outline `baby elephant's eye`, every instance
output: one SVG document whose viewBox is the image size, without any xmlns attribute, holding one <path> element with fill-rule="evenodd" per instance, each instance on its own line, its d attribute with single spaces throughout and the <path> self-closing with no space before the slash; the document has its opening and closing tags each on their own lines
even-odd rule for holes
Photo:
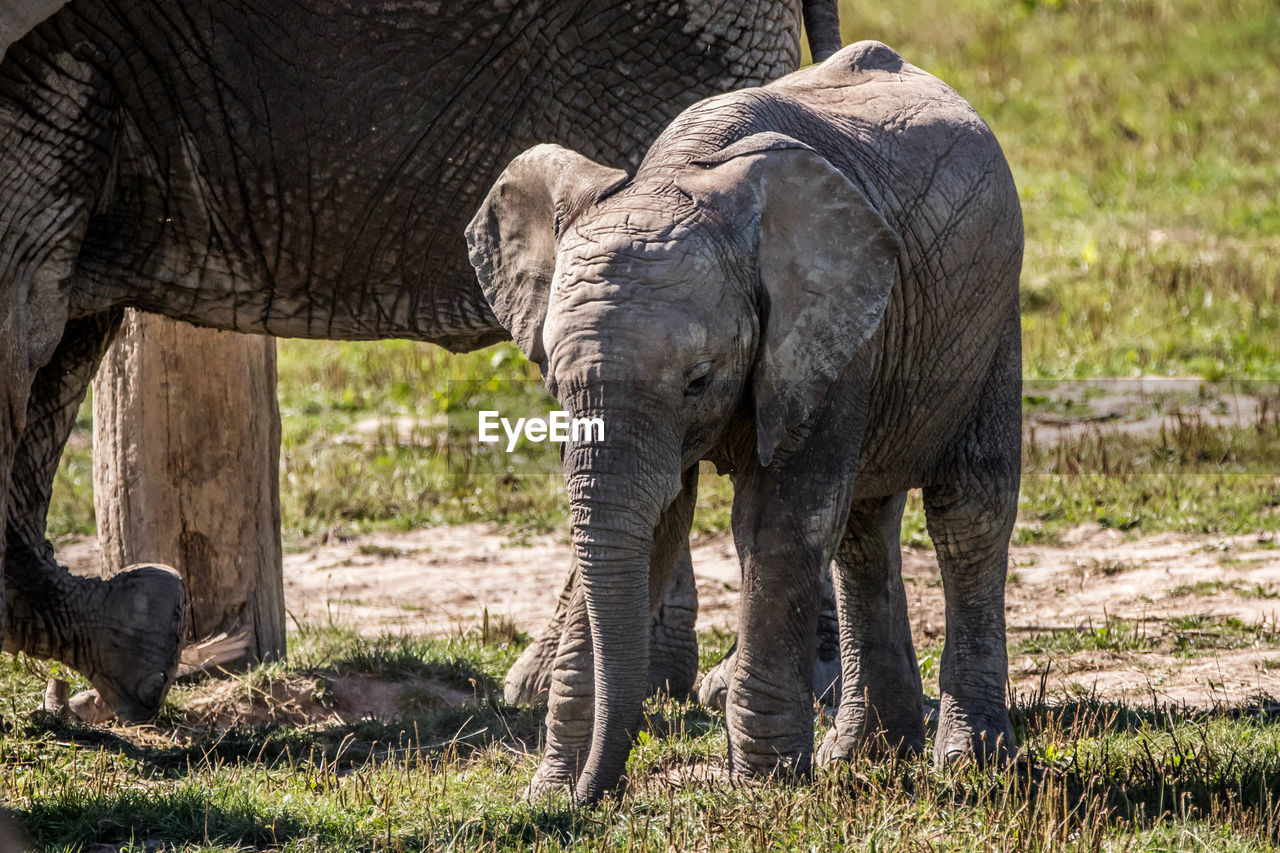
<svg viewBox="0 0 1280 853">
<path fill-rule="evenodd" d="M 702 362 L 688 369 L 685 374 L 686 385 L 684 393 L 686 397 L 698 396 L 704 392 L 709 383 L 711 371 L 711 362 Z"/>
</svg>

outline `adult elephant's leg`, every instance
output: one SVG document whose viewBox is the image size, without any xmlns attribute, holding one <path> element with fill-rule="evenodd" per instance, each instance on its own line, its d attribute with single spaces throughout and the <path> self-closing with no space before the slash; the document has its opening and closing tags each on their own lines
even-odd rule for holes
<svg viewBox="0 0 1280 853">
<path fill-rule="evenodd" d="M 901 575 L 900 525 L 906 494 L 854 503 L 836 558 L 835 587 L 839 614 L 844 689 L 835 722 L 819 750 L 818 763 L 846 759 L 862 745 L 869 745 L 874 753 L 895 752 L 905 754 L 922 751 L 924 743 L 922 686 L 908 620 L 906 597 Z"/>
<path fill-rule="evenodd" d="M 45 527 L 54 474 L 96 363 L 119 324 L 122 312 L 113 312 L 69 324 L 51 361 L 37 373 L 26 407 L 25 426 L 18 438 L 6 493 L 9 509 L 5 527 L 6 557 L 4 572 L 6 607 L 4 650 L 42 658 L 60 658 L 57 652 L 64 644 L 73 648 L 84 644 L 70 635 L 80 629 L 74 614 L 81 609 L 81 600 L 93 585 L 73 577 L 54 562 L 52 545 L 46 540 Z M 75 660 L 64 661 L 78 669 Z"/>
<path fill-rule="evenodd" d="M 58 28 L 42 27 L 11 47 L 0 67 L 0 509 L 5 525 L 3 569 L 6 576 L 30 563 L 18 548 L 24 537 L 11 535 L 12 525 L 27 513 L 25 491 L 10 488 L 18 469 L 29 470 L 32 464 L 31 446 L 26 440 L 33 387 L 61 379 L 47 368 L 65 335 L 77 263 L 93 209 L 109 177 L 117 118 L 112 90 L 100 70 L 105 64 L 86 40 L 70 46 L 49 40 L 63 37 Z M 25 589 L 14 589 L 7 616 L 14 622 L 6 631 L 35 639 L 40 629 L 22 623 Z M 33 594 L 47 595 L 53 608 L 62 599 L 51 590 L 38 587 Z"/>
<path fill-rule="evenodd" d="M 824 705 L 831 707 L 838 706 L 842 694 L 840 644 L 837 608 L 830 567 L 823 567 L 821 579 L 822 588 L 813 676 L 813 692 L 816 699 Z M 736 641 L 723 658 L 704 675 L 698 691 L 698 701 L 706 707 L 723 712 L 733 669 L 737 647 Z"/>
<path fill-rule="evenodd" d="M 536 795 L 575 783 L 590 750 L 595 708 L 595 662 L 589 621 L 582 584 L 571 582 L 565 586 L 571 593 L 554 667 L 548 701 L 546 753 L 530 785 L 529 794 Z M 685 473 L 683 490 L 663 514 L 655 531 L 650 561 L 650 607 L 656 612 L 685 554 L 696 500 L 697 467 Z M 694 669 L 696 674 L 696 644 L 693 649 Z"/>
<path fill-rule="evenodd" d="M 29 391 L 29 381 L 18 368 L 15 347 L 5 345 L 9 342 L 0 337 L 0 384 L 0 421 L 0 482 L 7 481 L 11 471 L 15 452 L 22 429 L 27 395 Z M 16 318 L 8 305 L 0 304 L 0 322 L 6 326 Z M 7 517 L 10 510 L 7 491 L 0 491 L 0 519 Z M 8 559 L 4 540 L 0 537 L 0 567 L 4 566 Z M 6 627 L 4 608 L 0 606 L 0 627 Z M 3 589 L 0 589 L 0 605 L 4 603 Z M 0 291 L 0 298 L 6 295 Z"/>
<path fill-rule="evenodd" d="M 941 706 L 933 761 L 940 764 L 971 757 L 983 762 L 1010 758 L 1016 749 L 1006 701 L 1007 661 L 1004 596 L 1010 538 L 1017 513 L 1021 432 L 1020 413 L 1021 391 L 1020 335 L 1016 314 L 1005 329 L 994 367 L 986 381 L 970 427 L 963 431 L 931 485 L 924 489 L 925 516 L 941 569 L 946 605 L 946 639 L 940 667 Z"/>
<path fill-rule="evenodd" d="M 56 465 L 75 422 L 76 412 L 101 358 L 120 323 L 121 312 L 116 311 L 70 322 L 52 359 L 37 374 L 28 403 L 26 425 L 16 450 L 8 493 L 10 511 L 6 528 L 5 594 L 7 605 L 4 650 L 60 660 L 87 676 L 113 710 L 126 719 L 147 719 L 155 714 L 172 679 L 185 635 L 186 601 L 181 580 L 174 571 L 159 567 L 139 567 L 106 580 L 77 577 L 58 564 L 44 531 Z"/>
</svg>

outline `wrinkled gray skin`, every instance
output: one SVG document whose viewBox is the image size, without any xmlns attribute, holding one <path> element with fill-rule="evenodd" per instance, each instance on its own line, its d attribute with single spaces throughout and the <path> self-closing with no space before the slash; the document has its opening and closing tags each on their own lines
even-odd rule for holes
<svg viewBox="0 0 1280 853">
<path fill-rule="evenodd" d="M 57 564 L 44 530 L 52 477 L 88 383 L 127 305 L 218 328 L 286 336 L 358 339 L 404 337 L 465 351 L 507 337 L 476 285 L 461 232 L 505 162 L 536 141 L 555 140 L 619 166 L 635 166 L 656 134 L 680 109 L 711 93 L 774 79 L 798 66 L 801 2 L 670 0 L 655 2 L 461 0 L 449 3 L 403 0 L 363 4 L 345 0 L 71 0 L 6 0 L 0 18 L 0 480 L 4 590 L 4 649 L 62 660 L 87 676 L 122 718 L 148 719 L 159 706 L 176 665 L 186 609 L 176 575 L 153 566 L 104 581 L 75 578 Z M 804 10 L 815 55 L 838 47 L 834 0 L 809 0 Z M 691 625 L 683 631 L 673 672 L 690 670 Z"/>
<path fill-rule="evenodd" d="M 698 656 L 695 629 L 698 599 L 689 551 L 681 549 L 662 597 L 654 600 L 651 615 L 649 646 L 649 691 L 683 698 L 696 685 Z M 581 577 L 575 560 L 560 594 L 554 616 L 537 639 L 528 646 L 505 676 L 504 697 L 511 704 L 540 704 L 548 700 L 557 658 L 562 640 L 585 652 L 588 626 L 585 621 L 571 622 L 566 619 Z M 822 571 L 822 596 L 812 685 L 814 697 L 828 707 L 838 705 L 841 687 L 841 670 L 836 606 L 830 571 Z M 703 677 L 697 691 L 698 702 L 709 708 L 723 712 L 737 644 Z M 588 666 L 572 666 L 573 671 L 587 674 Z"/>
<path fill-rule="evenodd" d="M 533 792 L 576 781 L 576 796 L 592 802 L 617 784 L 640 719 L 648 654 L 648 613 L 687 536 L 699 460 L 709 459 L 734 479 L 732 527 L 743 573 L 738 649 L 726 680 L 731 772 L 739 776 L 804 775 L 811 765 L 813 718 L 810 692 L 821 569 L 834 557 L 844 687 L 835 726 L 818 754 L 820 762 L 845 757 L 857 746 L 909 752 L 923 749 L 922 690 L 908 624 L 898 537 L 906 492 L 920 486 L 945 588 L 947 619 L 935 761 L 1005 759 L 1015 749 L 1005 698 L 1004 579 L 1019 478 L 1021 213 L 1012 177 L 991 131 L 957 93 L 879 43 L 863 42 L 767 87 L 713 97 L 687 110 L 660 136 L 633 177 L 555 145 L 539 145 L 512 161 L 467 229 L 471 255 L 488 299 L 525 353 L 542 366 L 548 386 L 573 417 L 603 417 L 605 441 L 566 445 L 564 465 L 582 585 L 569 617 L 588 622 L 595 668 L 585 674 L 557 663 L 548 717 L 548 750 L 533 783 Z"/>
</svg>

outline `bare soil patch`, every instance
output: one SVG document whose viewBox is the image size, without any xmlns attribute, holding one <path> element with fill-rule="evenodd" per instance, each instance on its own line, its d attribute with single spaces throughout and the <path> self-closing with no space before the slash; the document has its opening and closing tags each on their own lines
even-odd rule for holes
<svg viewBox="0 0 1280 853">
<path fill-rule="evenodd" d="M 295 727 L 340 725 L 367 719 L 389 722 L 405 714 L 431 711 L 473 703 L 476 696 L 436 679 L 418 677 L 392 681 L 365 674 L 312 674 L 260 680 L 255 678 L 209 681 L 186 699 L 184 725 L 207 731 L 220 732 L 235 728 L 249 728 L 270 724 L 279 724 Z"/>
<path fill-rule="evenodd" d="M 1259 536 L 1211 537 L 1169 534 L 1134 539 L 1112 530 L 1088 525 L 1070 532 L 1061 546 L 1020 546 L 1012 548 L 1006 610 L 1012 643 L 1067 634 L 1083 636 L 1099 648 L 1071 651 L 1039 650 L 1011 656 L 1011 678 L 1016 691 L 1039 691 L 1042 677 L 1051 695 L 1097 694 L 1100 698 L 1152 698 L 1196 704 L 1241 700 L 1258 693 L 1280 693 L 1280 551 L 1275 540 Z M 302 619 L 331 618 L 356 625 L 364 632 L 454 633 L 480 625 L 484 617 L 508 620 L 521 630 L 537 633 L 551 613 L 569 560 L 567 544 L 553 536 L 532 537 L 517 546 L 492 525 L 468 525 L 357 539 L 287 558 L 286 581 L 290 611 Z M 740 579 L 731 537 L 722 534 L 695 544 L 693 558 L 700 596 L 699 628 L 736 627 Z M 940 643 L 944 632 L 944 597 L 934 557 L 927 549 L 905 549 L 904 568 L 917 644 L 925 655 Z M 1134 635 L 1107 641 L 1106 632 Z M 1219 628 L 1227 619 L 1240 623 L 1228 629 Z"/>
<path fill-rule="evenodd" d="M 1029 442 L 1053 445 L 1102 433 L 1152 437 L 1175 422 L 1193 422 L 1206 429 L 1252 426 L 1274 412 L 1274 400 L 1258 382 L 1243 386 L 1208 382 L 1200 378 L 1138 377 L 1127 379 L 1028 382 L 1023 390 L 1030 407 L 1023 413 L 1024 439 Z"/>
</svg>

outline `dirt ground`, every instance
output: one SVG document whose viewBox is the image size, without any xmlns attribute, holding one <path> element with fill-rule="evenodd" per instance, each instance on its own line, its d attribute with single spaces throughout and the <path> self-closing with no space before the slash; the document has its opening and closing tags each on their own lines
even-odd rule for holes
<svg viewBox="0 0 1280 853">
<path fill-rule="evenodd" d="M 1069 533 L 1062 546 L 1014 546 L 1006 608 L 1011 641 L 1059 632 L 1126 631 L 1151 643 L 1153 648 L 1014 655 L 1010 664 L 1014 689 L 1037 691 L 1046 662 L 1050 667 L 1046 687 L 1053 694 L 1096 692 L 1099 696 L 1172 700 L 1194 704 L 1240 700 L 1261 692 L 1280 693 L 1280 549 L 1274 539 L 1245 536 L 1220 538 L 1165 534 L 1131 540 L 1110 529 L 1083 526 Z M 535 634 L 553 610 L 568 559 L 568 545 L 551 536 L 535 537 L 513 546 L 499 530 L 482 524 L 361 538 L 286 557 L 285 580 L 289 611 L 300 621 L 347 621 L 370 635 L 387 631 L 451 633 L 478 625 L 487 614 Z M 694 545 L 693 559 L 699 591 L 699 629 L 736 626 L 740 580 L 731 538 L 721 534 Z M 904 572 L 918 648 L 936 647 L 944 631 L 944 602 L 937 566 L 930 550 L 904 549 Z M 1240 620 L 1248 648 L 1173 652 L 1169 620 L 1189 616 L 1208 617 L 1196 637 L 1217 640 L 1212 626 L 1229 616 Z"/>
</svg>

